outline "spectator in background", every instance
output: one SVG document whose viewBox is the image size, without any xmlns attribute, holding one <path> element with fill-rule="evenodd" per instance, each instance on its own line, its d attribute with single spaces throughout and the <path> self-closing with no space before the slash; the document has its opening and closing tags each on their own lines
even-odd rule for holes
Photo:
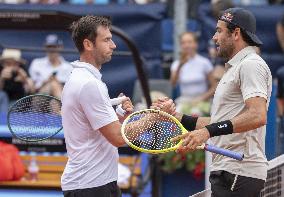
<svg viewBox="0 0 284 197">
<path fill-rule="evenodd" d="M 216 20 L 220 17 L 219 16 L 220 12 L 226 10 L 226 9 L 234 7 L 234 4 L 232 0 L 211 0 L 211 4 L 212 14 Z"/>
<path fill-rule="evenodd" d="M 0 79 L 0 84 L 1 90 L 5 92 L 8 96 L 10 102 L 12 102 L 25 96 L 34 93 L 35 90 L 33 82 L 28 76 L 27 72 L 20 66 L 23 65 L 27 62 L 25 60 L 21 58 L 21 51 L 16 49 L 4 49 L 2 53 L 2 55 L 0 59 L 1 66 Z M 5 96 L 2 92 L 1 95 L 1 101 L 4 97 L 4 101 L 6 101 Z"/>
<path fill-rule="evenodd" d="M 276 26 L 276 31 L 278 40 L 283 52 L 284 52 L 284 14 L 281 19 L 281 21 L 280 19 Z"/>
<path fill-rule="evenodd" d="M 45 44 L 44 44 L 46 51 L 46 57 L 38 58 L 34 59 L 31 64 L 29 71 L 31 77 L 35 84 L 35 86 L 38 92 L 48 94 L 60 98 L 63 86 L 71 72 L 72 66 L 66 61 L 64 59 L 60 54 L 60 53 L 63 48 L 63 42 L 59 39 L 57 35 L 53 34 L 49 34 L 46 38 Z"/>
<path fill-rule="evenodd" d="M 206 58 L 202 56 L 197 53 L 198 43 L 196 35 L 192 32 L 185 32 L 180 37 L 180 44 L 181 48 L 180 59 L 173 62 L 171 68 L 171 75 L 170 79 L 174 88 L 179 83 L 181 94 L 181 99 L 194 102 L 204 101 L 208 101 L 213 95 L 216 87 L 216 82 L 213 77 L 212 74 L 213 67 L 210 61 Z"/>
<path fill-rule="evenodd" d="M 283 117 L 284 113 L 284 67 L 282 67 L 278 69 L 277 74 L 278 87 L 277 92 L 277 101 L 278 115 L 281 117 Z M 277 24 L 276 27 L 276 31 L 278 40 L 283 52 L 284 52 L 284 14 Z"/>
</svg>

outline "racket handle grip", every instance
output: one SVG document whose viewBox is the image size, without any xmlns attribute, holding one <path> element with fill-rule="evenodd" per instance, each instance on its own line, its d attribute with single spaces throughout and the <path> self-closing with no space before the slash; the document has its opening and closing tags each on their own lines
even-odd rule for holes
<svg viewBox="0 0 284 197">
<path fill-rule="evenodd" d="M 120 97 L 119 97 L 111 99 L 110 100 L 112 106 L 116 106 L 120 104 L 125 100 L 126 96 L 122 96 Z"/>
<path fill-rule="evenodd" d="M 242 161 L 244 157 L 244 154 L 225 149 L 216 147 L 208 144 L 207 143 L 204 147 L 204 149 L 210 152 L 226 156 L 237 160 Z"/>
</svg>

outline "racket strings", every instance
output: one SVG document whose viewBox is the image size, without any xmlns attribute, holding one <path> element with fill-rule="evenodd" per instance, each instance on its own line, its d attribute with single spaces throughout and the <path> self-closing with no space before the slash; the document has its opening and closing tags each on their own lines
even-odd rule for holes
<svg viewBox="0 0 284 197">
<path fill-rule="evenodd" d="M 49 137 L 53 135 L 62 128 L 61 118 L 60 114 L 61 104 L 62 103 L 54 98 L 40 95 L 36 96 L 27 97 L 14 104 L 10 110 L 9 115 L 9 125 L 11 129 L 16 137 L 26 140 L 36 140 L 45 138 Z"/>
<path fill-rule="evenodd" d="M 139 113 L 137 113 L 130 117 L 128 122 L 127 122 L 124 130 L 124 134 L 128 141 L 137 147 L 148 150 L 162 150 L 171 148 L 177 145 L 178 142 L 171 142 L 171 138 L 176 136 L 182 134 L 182 130 L 174 120 L 170 117 L 163 113 L 155 112 L 148 112 L 142 111 Z"/>
</svg>

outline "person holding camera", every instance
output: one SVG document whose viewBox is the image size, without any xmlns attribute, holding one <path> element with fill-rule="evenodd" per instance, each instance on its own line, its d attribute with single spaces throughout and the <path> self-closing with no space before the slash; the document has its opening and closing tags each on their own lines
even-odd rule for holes
<svg viewBox="0 0 284 197">
<path fill-rule="evenodd" d="M 2 93 L 0 94 L 2 98 L 0 100 L 8 100 L 3 98 L 7 95 L 9 102 L 12 102 L 34 92 L 35 90 L 33 82 L 29 77 L 27 73 L 22 66 L 26 64 L 25 60 L 21 58 L 21 51 L 17 49 L 4 49 L 0 58 L 0 65 L 1 63 L 0 71 L 0 88 Z M 0 105 L 4 105 L 3 103 Z"/>
<path fill-rule="evenodd" d="M 63 86 L 70 74 L 72 69 L 72 67 L 60 54 L 63 48 L 63 44 L 62 40 L 60 40 L 56 34 L 51 34 L 46 37 L 44 46 L 46 51 L 46 56 L 41 58 L 37 58 L 33 60 L 30 66 L 29 72 L 32 79 L 34 81 L 37 92 L 46 94 L 54 96 L 60 98 Z"/>
</svg>

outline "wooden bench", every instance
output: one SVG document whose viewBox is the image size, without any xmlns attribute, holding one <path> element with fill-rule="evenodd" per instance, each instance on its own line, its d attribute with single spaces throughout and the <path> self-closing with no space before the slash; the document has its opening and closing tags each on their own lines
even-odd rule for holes
<svg viewBox="0 0 284 197">
<path fill-rule="evenodd" d="M 29 174 L 27 169 L 33 156 L 27 155 L 21 156 L 21 157 L 26 168 L 26 171 L 24 176 L 21 180 L 17 181 L 6 181 L 0 182 L 0 187 L 4 188 L 19 188 L 24 189 L 22 188 L 31 189 L 50 189 L 61 190 L 61 184 L 60 179 L 67 161 L 67 156 L 35 156 L 36 161 L 39 168 L 39 172 L 36 180 L 34 181 L 30 180 Z M 127 166 L 131 172 L 131 176 L 128 183 L 123 185 L 119 185 L 122 191 L 126 193 L 131 193 L 136 196 L 134 188 L 138 185 L 141 174 L 141 170 L 140 165 L 141 161 L 140 157 L 134 156 L 122 156 L 118 159 L 120 163 Z"/>
</svg>

